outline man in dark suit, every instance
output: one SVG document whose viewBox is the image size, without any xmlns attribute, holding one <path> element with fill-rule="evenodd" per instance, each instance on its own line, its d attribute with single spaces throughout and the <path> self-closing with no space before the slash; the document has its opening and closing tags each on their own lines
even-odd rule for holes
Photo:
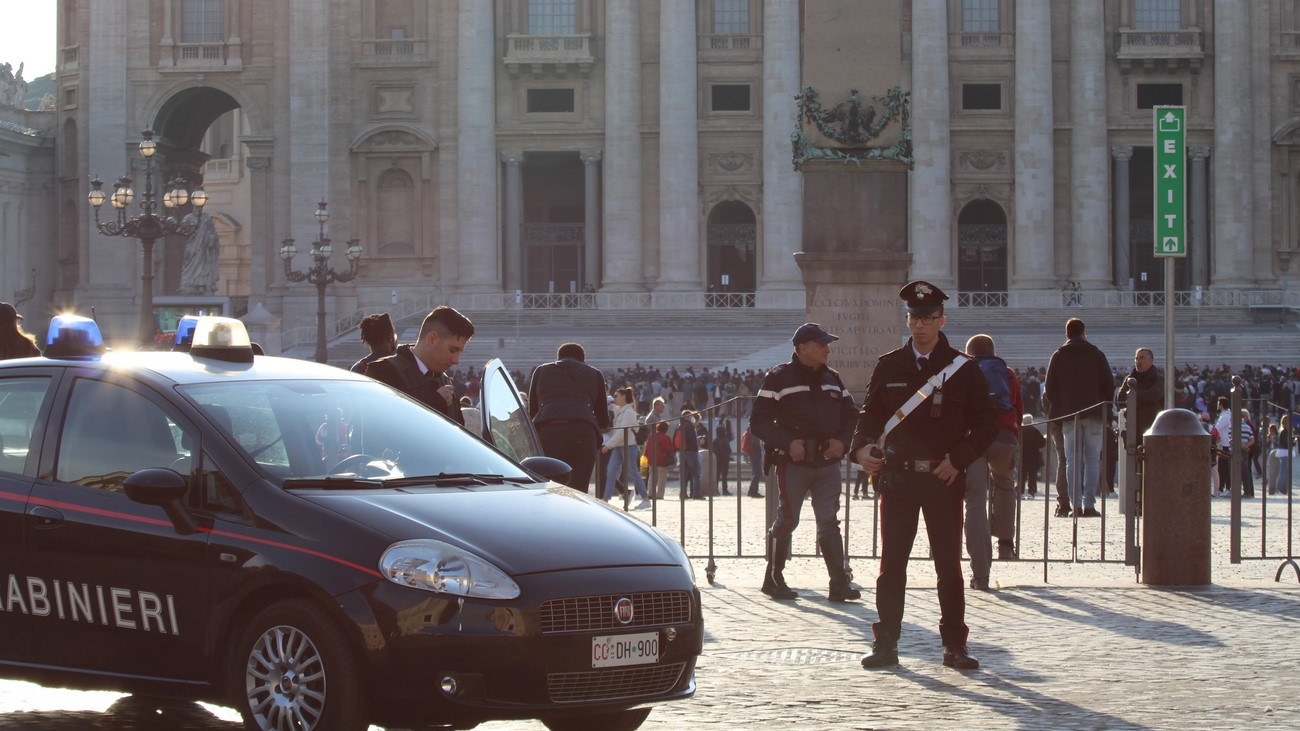
<svg viewBox="0 0 1300 731">
<path fill-rule="evenodd" d="M 461 354 L 474 334 L 474 326 L 470 320 L 450 306 L 440 305 L 424 318 L 416 344 L 400 345 L 393 355 L 373 361 L 366 368 L 365 374 L 411 396 L 463 426 L 465 422 L 454 394 L 454 388 L 446 372 L 459 363 Z"/>
<path fill-rule="evenodd" d="M 557 350 L 557 361 L 537 365 L 529 379 L 528 409 L 545 455 L 566 462 L 572 469 L 564 483 L 574 489 L 587 492 L 601 442 L 601 435 L 610 428 L 606 381 L 601 371 L 585 363 L 585 351 L 579 343 L 563 343 Z"/>
</svg>

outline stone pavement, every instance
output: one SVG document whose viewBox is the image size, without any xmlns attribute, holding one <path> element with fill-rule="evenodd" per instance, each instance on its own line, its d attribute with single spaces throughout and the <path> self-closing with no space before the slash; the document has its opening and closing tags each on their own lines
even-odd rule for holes
<svg viewBox="0 0 1300 731">
<path fill-rule="evenodd" d="M 695 699 L 654 709 L 643 730 L 694 729 L 1038 729 L 1248 729 L 1300 727 L 1300 698 L 1297 694 L 1296 620 L 1300 618 L 1300 589 L 1293 573 L 1273 583 L 1274 563 L 1255 566 L 1269 578 L 1183 589 L 1145 587 L 1110 565 L 1081 566 L 1066 585 L 1044 583 L 1027 564 L 995 564 L 994 575 L 1002 584 L 992 592 L 967 592 L 970 649 L 983 666 L 966 674 L 943 667 L 937 631 L 938 609 L 932 578 L 913 582 L 908 598 L 898 669 L 866 672 L 858 662 L 869 644 L 875 590 L 865 590 L 861 602 L 833 604 L 826 600 L 826 575 L 820 560 L 797 558 L 787 570 L 788 582 L 802 593 L 797 602 L 777 603 L 758 592 L 761 563 L 734 558 L 722 562 L 720 576 L 733 577 L 709 587 L 701 578 L 707 635 L 697 674 L 699 687 Z M 495 731 L 543 729 L 539 723 L 501 723 L 482 726 Z"/>
<path fill-rule="evenodd" d="M 656 707 L 643 730 L 797 728 L 814 729 L 1185 729 L 1197 726 L 1218 729 L 1300 728 L 1296 620 L 1300 618 L 1300 578 L 1292 567 L 1273 580 L 1284 559 L 1258 559 L 1229 564 L 1226 522 L 1230 501 L 1213 500 L 1213 584 L 1204 587 L 1164 588 L 1138 584 L 1134 569 L 1112 562 L 1053 563 L 1046 582 L 1041 561 L 994 562 L 991 592 L 967 591 L 970 652 L 983 663 L 978 671 L 962 673 L 943 667 L 937 628 L 939 612 L 923 529 L 914 548 L 898 669 L 863 671 L 859 659 L 869 649 L 877 560 L 859 557 L 852 562 L 864 597 L 859 603 L 828 603 L 825 568 L 818 557 L 795 558 L 786 570 L 787 582 L 802 593 L 797 602 L 774 602 L 759 592 L 763 562 L 755 558 L 719 558 L 713 586 L 704 577 L 705 557 L 693 560 L 703 597 L 707 640 L 697 670 L 698 692 L 693 700 Z M 1244 500 L 1243 555 L 1257 554 L 1260 500 Z M 1270 498 L 1271 544 L 1285 535 L 1285 499 Z M 536 722 L 486 724 L 493 731 L 540 731 L 545 727 Z M 1052 543 L 1069 541 L 1068 520 L 1053 519 Z M 728 524 L 737 518 L 730 502 L 714 506 L 715 519 Z M 812 534 L 810 508 L 797 534 Z M 1117 512 L 1105 520 L 1117 534 L 1122 531 Z M 671 490 L 665 518 L 680 509 Z M 1041 511 L 1042 500 L 1021 503 L 1030 513 Z M 1081 530 L 1097 531 L 1098 521 L 1080 521 Z M 703 513 L 707 504 L 691 501 L 687 509 Z M 648 512 L 632 513 L 649 523 Z"/>
</svg>

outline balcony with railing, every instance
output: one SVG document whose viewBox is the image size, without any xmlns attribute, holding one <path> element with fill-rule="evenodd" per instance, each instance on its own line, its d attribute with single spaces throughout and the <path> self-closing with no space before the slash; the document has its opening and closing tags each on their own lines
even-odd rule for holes
<svg viewBox="0 0 1300 731">
<path fill-rule="evenodd" d="M 1204 59 L 1204 47 L 1202 30 L 1198 28 L 1186 28 L 1174 30 L 1137 30 L 1120 27 L 1116 55 L 1122 71 L 1126 73 L 1134 70 L 1153 71 L 1189 70 L 1195 73 L 1199 71 Z"/>
<path fill-rule="evenodd" d="M 363 39 L 359 41 L 359 55 L 361 64 L 367 66 L 380 66 L 387 67 L 409 65 L 425 65 L 429 63 L 430 41 L 424 38 L 401 38 L 399 39 Z"/>
<path fill-rule="evenodd" d="M 214 158 L 206 161 L 203 167 L 203 180 L 206 185 L 222 183 L 238 183 L 242 176 L 242 158 Z"/>
<path fill-rule="evenodd" d="M 761 35 L 753 34 L 705 34 L 698 36 L 697 51 L 699 58 L 702 62 L 748 62 L 761 60 L 763 44 Z"/>
<path fill-rule="evenodd" d="M 527 73 L 535 75 L 554 73 L 562 75 L 570 73 L 587 73 L 595 62 L 592 52 L 591 34 L 578 34 L 552 35 L 507 34 L 505 65 L 512 75 Z"/>
<path fill-rule="evenodd" d="M 172 70 L 188 72 L 201 71 L 235 71 L 242 70 L 241 44 L 237 42 L 221 41 L 217 42 L 175 42 L 163 44 L 160 65 L 160 70 Z"/>
</svg>

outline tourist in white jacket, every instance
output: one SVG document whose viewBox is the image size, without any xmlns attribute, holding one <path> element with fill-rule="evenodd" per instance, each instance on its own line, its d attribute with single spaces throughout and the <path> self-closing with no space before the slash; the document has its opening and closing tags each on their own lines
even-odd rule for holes
<svg viewBox="0 0 1300 731">
<path fill-rule="evenodd" d="M 635 431 L 640 425 L 635 407 L 634 394 L 629 386 L 614 390 L 612 430 L 606 435 L 602 448 L 609 456 L 603 499 L 607 501 L 614 496 L 616 479 L 621 475 L 625 484 L 633 484 L 641 501 L 634 509 L 638 510 L 650 508 L 646 486 L 639 469 L 640 450 L 635 440 Z"/>
</svg>

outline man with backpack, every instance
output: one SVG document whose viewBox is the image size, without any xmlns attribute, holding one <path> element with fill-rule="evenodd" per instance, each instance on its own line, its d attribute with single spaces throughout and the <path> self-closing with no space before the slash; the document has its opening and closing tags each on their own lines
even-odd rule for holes
<svg viewBox="0 0 1300 731">
<path fill-rule="evenodd" d="M 968 466 L 964 499 L 966 506 L 965 536 L 971 569 L 970 588 L 988 591 L 992 556 L 991 538 L 998 538 L 997 555 L 999 560 L 1014 559 L 1017 555 L 1014 539 L 1016 496 L 1014 477 L 1023 412 L 1023 404 L 1018 381 L 1014 371 L 996 354 L 994 340 L 986 334 L 977 334 L 967 341 L 966 352 L 981 369 L 989 386 L 989 401 L 997 415 L 998 433 L 993 442 L 982 455 Z"/>
</svg>

